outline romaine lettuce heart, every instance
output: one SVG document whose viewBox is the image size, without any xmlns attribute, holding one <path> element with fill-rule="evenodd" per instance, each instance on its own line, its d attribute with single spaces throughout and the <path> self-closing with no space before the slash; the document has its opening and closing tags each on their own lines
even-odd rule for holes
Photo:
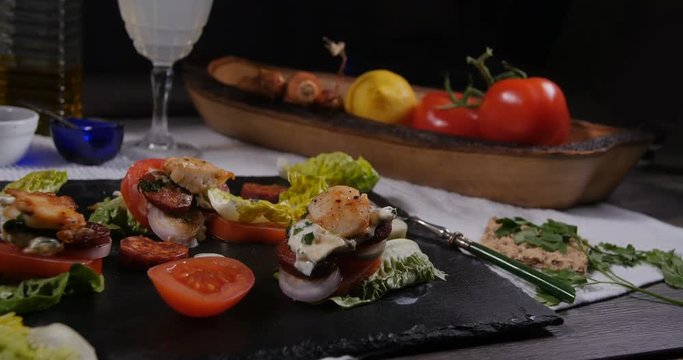
<svg viewBox="0 0 683 360">
<path fill-rule="evenodd" d="M 218 214 L 228 220 L 243 223 L 273 223 L 285 226 L 289 225 L 293 217 L 292 209 L 286 204 L 282 203 L 274 204 L 265 200 L 248 200 L 219 189 L 215 188 L 208 191 L 208 197 L 211 205 Z"/>
<path fill-rule="evenodd" d="M 355 160 L 348 154 L 341 152 L 334 152 L 332 153 L 324 153 L 300 163 L 284 166 L 282 172 L 286 174 L 290 174 L 295 172 L 305 175 L 323 177 L 329 186 L 340 185 L 346 185 L 356 188 L 362 192 L 370 192 L 381 178 L 368 161 L 361 157 Z"/>
</svg>

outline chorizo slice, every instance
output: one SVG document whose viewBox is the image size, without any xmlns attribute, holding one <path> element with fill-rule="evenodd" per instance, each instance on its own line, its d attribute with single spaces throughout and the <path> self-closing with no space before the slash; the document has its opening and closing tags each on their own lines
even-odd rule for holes
<svg viewBox="0 0 683 360">
<path fill-rule="evenodd" d="M 189 193 L 178 186 L 170 182 L 168 178 L 160 176 L 154 173 L 149 173 L 140 179 L 137 187 L 140 192 L 149 203 L 166 213 L 173 215 L 182 215 L 188 212 L 191 208 L 193 204 L 193 196 Z"/>
<path fill-rule="evenodd" d="M 175 260 L 187 258 L 189 253 L 188 248 L 182 245 L 166 241 L 155 241 L 143 236 L 131 236 L 121 240 L 118 257 L 119 263 L 122 267 L 132 270 L 145 270 L 153 266 Z"/>
<path fill-rule="evenodd" d="M 96 223 L 88 222 L 85 227 L 73 229 L 74 228 L 65 229 L 58 231 L 56 234 L 57 239 L 64 243 L 66 247 L 82 249 L 106 244 L 111 241 L 111 236 L 109 228 L 103 225 Z"/>
<path fill-rule="evenodd" d="M 266 200 L 273 203 L 279 203 L 279 194 L 287 190 L 287 187 L 275 184 L 266 185 L 255 183 L 246 182 L 243 186 L 240 193 L 240 197 L 247 199 Z"/>
</svg>

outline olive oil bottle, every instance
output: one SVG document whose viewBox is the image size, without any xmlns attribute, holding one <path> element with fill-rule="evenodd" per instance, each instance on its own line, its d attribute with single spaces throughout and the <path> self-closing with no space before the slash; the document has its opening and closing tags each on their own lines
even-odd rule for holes
<svg viewBox="0 0 683 360">
<path fill-rule="evenodd" d="M 23 102 L 31 103 L 43 107 L 63 116 L 82 116 L 81 90 L 82 84 L 81 50 L 82 42 L 82 0 L 0 0 L 0 104 L 19 105 Z M 48 123 L 42 117 L 37 133 L 48 134 Z"/>
</svg>

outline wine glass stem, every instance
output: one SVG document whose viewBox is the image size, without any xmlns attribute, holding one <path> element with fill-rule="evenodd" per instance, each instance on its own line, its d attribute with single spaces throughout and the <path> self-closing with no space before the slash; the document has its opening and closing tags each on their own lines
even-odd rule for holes
<svg viewBox="0 0 683 360">
<path fill-rule="evenodd" d="M 168 130 L 167 109 L 168 98 L 172 87 L 173 75 L 173 70 L 171 66 L 158 65 L 154 65 L 151 74 L 151 80 L 153 96 L 153 112 L 151 128 L 147 137 L 152 146 L 169 147 L 173 145 L 173 140 Z"/>
</svg>

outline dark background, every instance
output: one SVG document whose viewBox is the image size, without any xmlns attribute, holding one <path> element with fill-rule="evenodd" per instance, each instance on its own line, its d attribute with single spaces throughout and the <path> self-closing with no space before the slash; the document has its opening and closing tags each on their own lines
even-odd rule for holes
<svg viewBox="0 0 683 360">
<path fill-rule="evenodd" d="M 214 0 L 212 12 L 203 34 L 187 61 L 199 61 L 229 54 L 264 62 L 305 69 L 335 71 L 339 60 L 332 59 L 322 45 L 322 36 L 346 41 L 350 60 L 347 73 L 352 76 L 374 68 L 386 68 L 399 73 L 415 84 L 442 87 L 444 73 L 450 73 L 456 87 L 463 87 L 468 69 L 464 60 L 466 55 L 479 55 L 487 45 L 493 48 L 497 60 L 506 60 L 533 75 L 551 78 L 563 88 L 573 117 L 592 121 L 654 131 L 663 147 L 657 154 L 658 164 L 669 167 L 683 167 L 679 154 L 683 153 L 683 91 L 679 88 L 683 78 L 683 1 L 643 1 L 591 0 L 515 1 L 510 0 L 468 1 L 442 0 L 422 1 L 392 0 L 356 1 Z M 86 115 L 141 117 L 149 115 L 151 104 L 148 81 L 149 62 L 136 53 L 125 31 L 115 0 L 84 1 L 84 56 L 85 82 L 84 103 Z M 171 101 L 170 116 L 195 114 L 181 83 L 177 81 Z"/>
</svg>

